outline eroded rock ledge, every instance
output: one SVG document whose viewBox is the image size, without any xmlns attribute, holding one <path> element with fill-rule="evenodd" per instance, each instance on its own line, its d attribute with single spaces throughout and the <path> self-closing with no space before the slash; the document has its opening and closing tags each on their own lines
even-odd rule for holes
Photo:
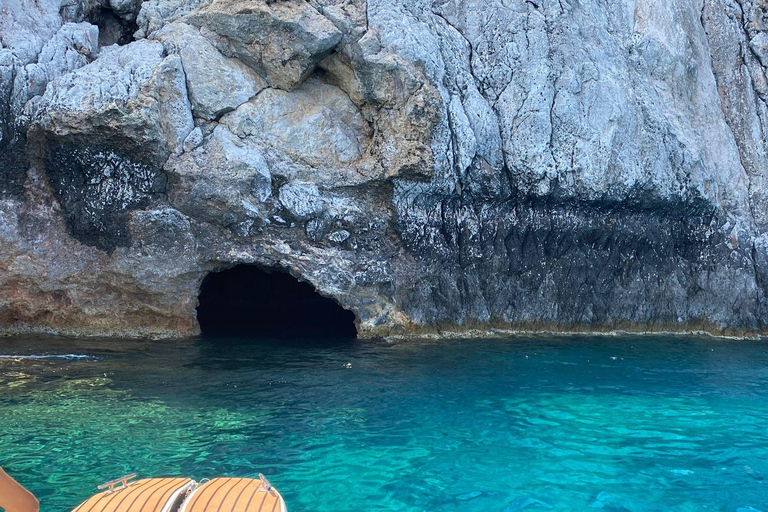
<svg viewBox="0 0 768 512">
<path fill-rule="evenodd" d="M 704 0 L 623 0 L 608 10 L 596 2 L 487 2 L 460 0 L 38 0 L 9 0 L 0 18 L 0 330 L 173 337 L 199 332 L 194 310 L 201 281 L 209 272 L 245 262 L 287 271 L 355 313 L 361 337 L 500 330 L 609 331 L 701 331 L 722 335 L 751 336 L 766 332 L 765 292 L 768 286 L 767 102 L 768 6 L 757 0 Z"/>
</svg>

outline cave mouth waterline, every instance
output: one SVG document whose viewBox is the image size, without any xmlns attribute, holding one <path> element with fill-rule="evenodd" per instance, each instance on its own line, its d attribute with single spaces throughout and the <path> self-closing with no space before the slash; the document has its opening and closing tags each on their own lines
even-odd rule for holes
<svg viewBox="0 0 768 512">
<path fill-rule="evenodd" d="M 197 316 L 203 336 L 238 336 L 298 339 L 302 338 L 353 339 L 357 336 L 354 313 L 345 309 L 334 300 L 320 295 L 311 284 L 300 281 L 286 272 L 273 268 L 265 268 L 250 264 L 240 264 L 231 268 L 208 274 L 201 284 Z"/>
</svg>

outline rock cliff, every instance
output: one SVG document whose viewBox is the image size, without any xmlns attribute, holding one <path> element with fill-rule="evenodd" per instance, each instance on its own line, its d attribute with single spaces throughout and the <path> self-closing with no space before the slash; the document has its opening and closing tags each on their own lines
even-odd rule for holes
<svg viewBox="0 0 768 512">
<path fill-rule="evenodd" d="M 199 331 L 195 310 L 201 282 L 208 273 L 244 262 L 287 271 L 355 313 L 361 337 L 458 332 L 482 335 L 497 329 L 577 331 L 699 331 L 743 337 L 765 333 L 768 320 L 768 2 L 761 0 L 219 0 L 4 0 L 0 8 L 0 330 L 178 337 Z"/>
</svg>

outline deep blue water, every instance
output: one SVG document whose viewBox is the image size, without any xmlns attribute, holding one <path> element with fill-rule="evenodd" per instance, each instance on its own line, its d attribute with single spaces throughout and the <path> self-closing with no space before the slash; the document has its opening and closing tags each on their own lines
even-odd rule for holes
<svg viewBox="0 0 768 512">
<path fill-rule="evenodd" d="M 65 512 L 96 491 L 97 484 L 132 471 L 142 476 L 187 475 L 196 478 L 266 474 L 286 498 L 290 511 L 513 511 L 517 510 L 706 511 L 768 510 L 768 342 L 659 337 L 533 337 L 502 340 L 385 343 L 381 342 L 296 342 L 251 340 L 160 342 L 20 337 L 0 340 L 0 465 L 38 495 L 44 512 Z M 22 358 L 18 355 L 67 357 Z"/>
</svg>

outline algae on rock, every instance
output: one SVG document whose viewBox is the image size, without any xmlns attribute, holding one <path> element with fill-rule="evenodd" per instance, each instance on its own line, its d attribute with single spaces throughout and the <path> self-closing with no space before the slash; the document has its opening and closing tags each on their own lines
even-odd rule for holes
<svg viewBox="0 0 768 512">
<path fill-rule="evenodd" d="M 765 296 L 768 289 L 768 137 L 768 6 L 758 0 L 621 0 L 605 10 L 603 3 L 454 0 L 104 0 L 99 2 L 39 0 L 34 10 L 28 2 L 9 0 L 0 17 L 0 329 L 163 336 L 197 333 L 195 307 L 200 284 L 208 272 L 246 262 L 286 270 L 355 313 L 361 336 L 551 329 L 563 331 L 706 331 L 714 334 L 753 335 L 766 332 Z M 109 45 L 91 13 L 95 7 L 119 24 L 121 45 Z"/>
</svg>

